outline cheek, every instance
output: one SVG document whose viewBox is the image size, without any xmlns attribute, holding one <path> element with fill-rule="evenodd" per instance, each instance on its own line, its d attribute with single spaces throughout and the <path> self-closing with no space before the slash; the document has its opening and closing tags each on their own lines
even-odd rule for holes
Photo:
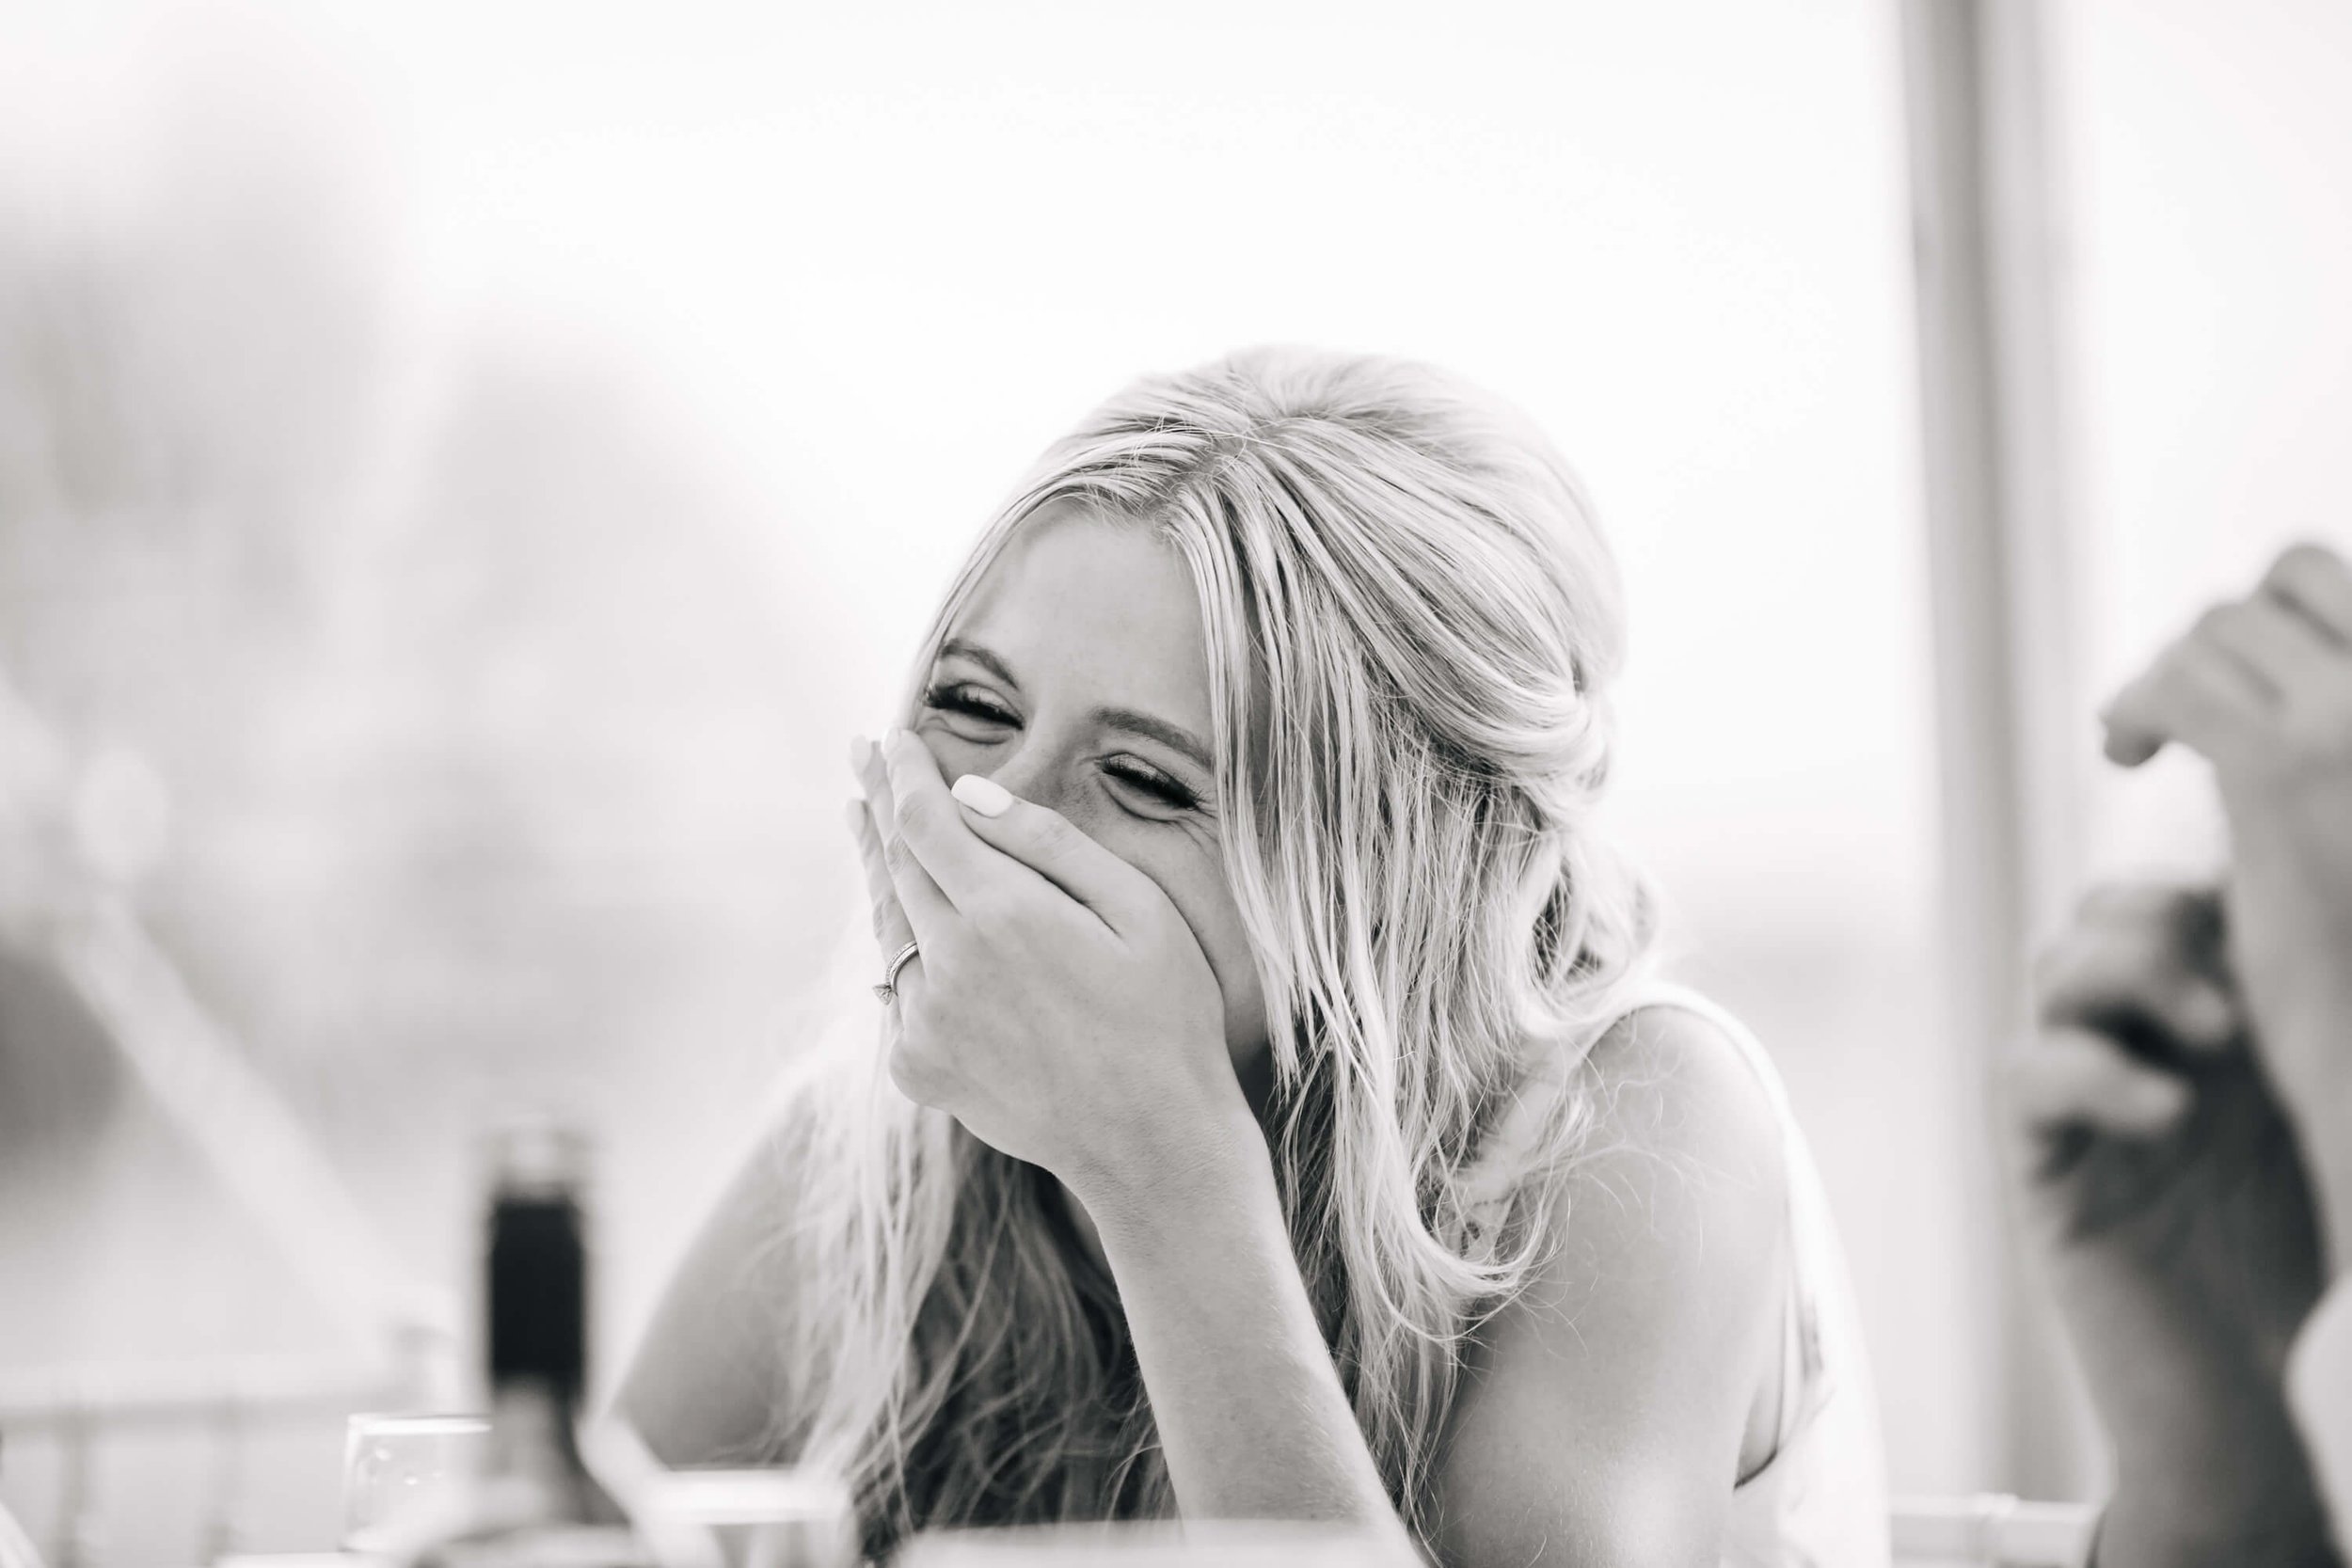
<svg viewBox="0 0 2352 1568">
<path fill-rule="evenodd" d="M 958 736 L 933 719 L 923 718 L 912 727 L 938 765 L 943 777 L 951 784 L 963 773 L 988 771 L 986 761 L 987 748 Z"/>
</svg>

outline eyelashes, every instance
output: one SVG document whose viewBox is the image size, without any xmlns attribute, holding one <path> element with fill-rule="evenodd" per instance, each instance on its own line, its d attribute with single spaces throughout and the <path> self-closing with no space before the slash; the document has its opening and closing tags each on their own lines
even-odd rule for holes
<svg viewBox="0 0 2352 1568">
<path fill-rule="evenodd" d="M 1019 721 L 1017 717 L 979 694 L 971 687 L 958 684 L 941 684 L 927 688 L 923 699 L 925 705 L 937 710 L 958 714 L 985 722 L 1009 727 L 1016 726 Z"/>
<path fill-rule="evenodd" d="M 1199 804 L 1198 796 L 1181 783 L 1166 775 L 1130 764 L 1109 764 L 1104 769 L 1124 783 L 1152 796 L 1169 807 L 1181 810 L 1192 809 Z"/>
<path fill-rule="evenodd" d="M 1019 728 L 1020 717 L 965 683 L 939 683 L 927 688 L 922 698 L 925 706 L 987 733 L 970 734 L 950 725 L 961 737 L 980 744 L 1002 738 L 996 732 Z M 1180 781 L 1133 759 L 1123 758 L 1104 764 L 1104 771 L 1127 788 L 1148 797 L 1164 808 L 1176 811 L 1193 810 L 1201 804 L 1199 795 Z"/>
</svg>

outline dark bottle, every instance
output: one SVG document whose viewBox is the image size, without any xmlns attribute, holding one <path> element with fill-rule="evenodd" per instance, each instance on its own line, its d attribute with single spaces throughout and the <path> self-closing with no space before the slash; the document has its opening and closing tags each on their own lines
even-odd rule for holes
<svg viewBox="0 0 2352 1568">
<path fill-rule="evenodd" d="M 608 1491 L 590 1472 L 580 1454 L 576 1428 L 587 1386 L 589 1256 L 583 1210 L 589 1146 L 577 1130 L 551 1119 L 515 1120 L 493 1135 L 484 1300 L 490 1425 L 477 1493 L 479 1513 L 459 1540 L 424 1555 L 426 1560 L 459 1568 L 632 1568 L 654 1560 Z"/>
</svg>

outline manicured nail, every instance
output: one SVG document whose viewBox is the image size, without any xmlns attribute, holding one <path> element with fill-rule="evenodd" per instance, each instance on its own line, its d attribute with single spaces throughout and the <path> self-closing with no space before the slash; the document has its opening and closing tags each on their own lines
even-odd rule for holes
<svg viewBox="0 0 2352 1568">
<path fill-rule="evenodd" d="M 1001 785 L 982 775 L 964 774 L 955 782 L 950 793 L 964 805 L 981 816 L 992 818 L 1001 816 L 1011 806 L 1014 798 Z"/>
</svg>

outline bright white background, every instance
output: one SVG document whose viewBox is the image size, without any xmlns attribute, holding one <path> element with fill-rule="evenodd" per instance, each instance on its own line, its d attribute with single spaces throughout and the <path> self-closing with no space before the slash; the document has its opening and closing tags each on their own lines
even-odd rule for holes
<svg viewBox="0 0 2352 1568">
<path fill-rule="evenodd" d="M 2308 537 L 2352 549 L 2352 10 L 2311 0 L 2258 0 L 2245 5 L 2084 0 L 2059 8 L 2058 44 L 2074 111 L 2069 123 L 2076 244 L 2073 290 L 2083 426 L 2079 488 L 2087 547 L 2085 654 L 2094 690 L 2109 690 L 2219 592 L 2244 592 L 2284 544 Z M 2199 768 L 2169 761 L 2149 781 L 2095 775 L 2089 821 L 2091 857 L 2105 867 L 2209 865 L 2220 841 Z"/>
<path fill-rule="evenodd" d="M 977 523 L 1038 449 L 1123 379 L 1258 340 L 1299 341 L 1430 357 L 1521 401 L 1588 479 L 1627 564 L 1635 621 L 1618 817 L 1674 896 L 1686 972 L 1749 1015 L 1783 1064 L 1847 1231 L 1900 1490 L 1965 1491 L 2000 1479 L 1979 1132 L 1954 1112 L 1975 1061 L 1941 1030 L 1934 994 L 1934 828 L 1898 52 L 1891 8 L 1857 0 L 1651 5 L 1329 6 L 666 8 L 661 17 L 572 6 L 80 7 L 0 15 L 0 190 L 26 256 L 108 259 L 167 309 L 135 311 L 198 423 L 283 481 L 220 481 L 230 512 L 264 491 L 303 587 L 301 631 L 218 675 L 266 689 L 236 746 L 175 738 L 153 672 L 50 682 L 81 739 L 143 745 L 188 800 L 154 916 L 420 1274 L 459 1285 L 471 1266 L 458 1110 L 502 1087 L 558 1088 L 597 1110 L 606 1131 L 604 1357 L 616 1358 L 790 1033 L 788 1017 L 855 885 L 836 822 L 846 736 L 877 722 L 932 597 Z M 2341 515 L 2345 349 L 2344 24 L 2324 5 L 2076 4 L 2060 30 L 2078 217 L 2089 649 L 2106 680 L 2277 535 Z M 17 1310 L 10 1360 L 251 1348 L 270 1264 L 130 1107 L 106 1146 L 151 1175 L 58 1193 L 18 1229 L 17 1278 L 69 1274 L 83 1309 Z M 210 576 L 143 589 L 158 547 L 49 546 L 90 645 L 180 636 Z M 424 863 L 384 824 L 423 799 L 455 820 L 484 790 L 510 799 L 540 858 L 518 869 L 477 822 Z M 217 1239 L 172 1264 L 204 1312 L 110 1307 L 156 1268 L 164 1191 L 176 1232 Z M 2101 850 L 2115 864 L 2176 839 L 2149 790 L 2125 791 Z M 318 1528 L 318 1502 L 284 1494 L 254 1504 L 260 1544 Z M 49 1471 L 12 1448 L 0 1494 L 39 1521 Z M 124 1539 L 127 1561 L 168 1557 L 181 1522 L 161 1509 Z M 245 633 L 215 614 L 193 634 L 233 649 Z"/>
</svg>

